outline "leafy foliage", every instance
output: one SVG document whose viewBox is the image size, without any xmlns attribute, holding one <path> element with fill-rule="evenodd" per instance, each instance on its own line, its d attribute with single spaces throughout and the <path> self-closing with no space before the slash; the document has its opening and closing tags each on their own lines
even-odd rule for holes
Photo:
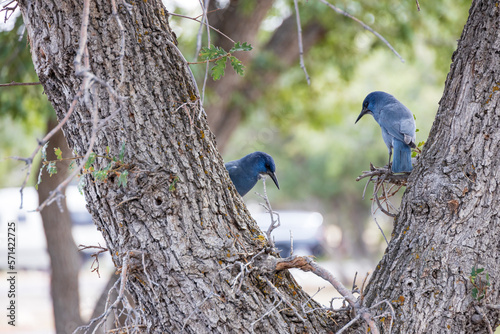
<svg viewBox="0 0 500 334">
<path fill-rule="evenodd" d="M 486 297 L 488 288 L 491 285 L 490 282 L 489 272 L 484 272 L 486 270 L 483 268 L 477 268 L 473 265 L 470 276 L 470 280 L 473 286 L 472 293 L 472 297 L 478 301 L 480 301 Z M 482 278 L 483 271 L 485 277 Z"/>
</svg>

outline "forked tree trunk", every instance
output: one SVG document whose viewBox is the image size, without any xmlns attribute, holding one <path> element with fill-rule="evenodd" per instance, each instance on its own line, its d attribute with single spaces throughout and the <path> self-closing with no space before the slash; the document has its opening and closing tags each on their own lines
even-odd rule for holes
<svg viewBox="0 0 500 334">
<path fill-rule="evenodd" d="M 183 329 L 188 333 L 260 333 L 334 333 L 344 322 L 334 325 L 323 311 L 304 313 L 308 298 L 286 273 L 260 272 L 257 264 L 245 275 L 241 286 L 236 278 L 243 264 L 263 248 L 262 236 L 232 187 L 203 114 L 199 118 L 196 91 L 186 67 L 173 44 L 175 40 L 168 25 L 166 12 L 158 0 L 134 2 L 129 10 L 118 3 L 125 42 L 124 71 L 120 70 L 120 30 L 111 9 L 113 1 L 91 0 L 88 49 L 91 72 L 128 99 L 120 101 L 101 84 L 94 82 L 87 99 L 82 99 L 64 129 L 70 146 L 84 155 L 90 141 L 92 130 L 91 116 L 94 105 L 101 120 L 94 152 L 104 156 L 108 145 L 113 156 L 118 156 L 121 145 L 125 143 L 126 151 L 123 168 L 129 171 L 127 188 L 118 187 L 118 177 L 111 174 L 104 184 L 87 175 L 86 197 L 95 222 L 102 231 L 117 267 L 122 266 L 127 254 L 133 253 L 128 270 L 127 286 L 135 300 L 140 322 L 148 332 L 179 333 Z M 470 18 L 457 51 L 437 119 L 419 166 L 414 171 L 395 226 L 393 240 L 364 296 L 364 303 L 371 306 L 384 299 L 396 308 L 396 333 L 485 332 L 485 324 L 476 315 L 468 275 L 473 265 L 486 268 L 491 276 L 492 287 L 487 302 L 498 303 L 498 241 L 499 229 L 497 215 L 499 190 L 497 186 L 499 134 L 498 100 L 499 56 L 499 9 L 492 0 L 474 1 Z M 35 67 L 60 120 L 64 117 L 82 82 L 73 67 L 82 17 L 82 1 L 22 0 L 21 6 L 30 39 Z M 480 305 L 492 325 L 498 322 L 495 312 Z M 270 290 L 267 279 L 278 287 L 281 295 Z M 98 157 L 95 169 L 105 166 L 108 162 Z"/>
<path fill-rule="evenodd" d="M 391 242 L 371 281 L 366 293 L 366 303 L 371 306 L 382 300 L 390 301 L 396 310 L 396 333 L 487 333 L 487 326 L 475 306 L 479 306 L 487 316 L 493 329 L 499 324 L 499 310 L 488 309 L 484 304 L 500 304 L 500 221 L 499 217 L 500 191 L 500 10 L 498 1 L 473 1 L 468 20 L 454 56 L 439 109 L 428 140 L 424 148 L 421 161 L 411 175 L 410 183 L 402 202 L 400 215 L 396 219 Z M 486 269 L 481 275 L 485 281 L 485 272 L 489 272 L 491 285 L 488 291 L 488 297 L 480 302 L 474 300 L 472 293 L 473 287 L 469 278 L 473 266 Z"/>
<path fill-rule="evenodd" d="M 130 171 L 126 188 L 118 186 L 118 175 L 110 174 L 106 182 L 101 182 L 88 175 L 85 193 L 94 221 L 102 232 L 117 267 L 121 267 L 128 253 L 134 252 L 128 270 L 128 287 L 138 307 L 140 325 L 149 332 L 166 333 L 197 333 L 248 333 L 252 331 L 272 333 L 300 332 L 323 333 L 335 328 L 325 312 L 320 311 L 302 315 L 302 320 L 266 285 L 264 277 L 268 277 L 293 304 L 298 309 L 310 299 L 287 274 L 244 274 L 242 288 L 236 278 L 243 264 L 262 249 L 264 239 L 231 183 L 203 114 L 199 111 L 196 90 L 186 67 L 175 46 L 176 41 L 168 25 L 168 16 L 159 0 L 135 1 L 129 9 L 117 0 L 119 16 L 124 28 L 125 46 L 122 72 L 120 64 L 121 30 L 112 13 L 111 1 L 90 1 L 90 17 L 88 31 L 88 48 L 90 71 L 127 99 L 121 100 L 109 93 L 103 85 L 94 81 L 63 128 L 70 147 L 85 155 L 92 135 L 92 114 L 95 106 L 100 121 L 96 144 L 92 150 L 101 156 L 106 155 L 106 146 L 110 147 L 110 155 L 118 157 L 121 145 L 125 144 L 125 164 L 119 172 Z M 75 74 L 74 61 L 78 46 L 83 7 L 82 1 L 37 0 L 20 2 L 30 41 L 32 55 L 36 71 L 60 120 L 65 116 L 74 97 L 81 88 L 82 78 Z M 98 158 L 94 170 L 108 165 L 107 159 Z"/>
</svg>

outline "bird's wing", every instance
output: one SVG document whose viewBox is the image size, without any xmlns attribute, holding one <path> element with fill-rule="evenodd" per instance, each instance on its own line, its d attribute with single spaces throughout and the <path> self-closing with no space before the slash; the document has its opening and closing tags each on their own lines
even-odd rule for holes
<svg viewBox="0 0 500 334">
<path fill-rule="evenodd" d="M 415 146 L 416 138 L 416 126 L 413 117 L 410 119 L 405 119 L 401 122 L 400 127 L 400 132 L 403 134 L 404 138 L 403 138 L 405 143 L 410 146 L 413 147 Z"/>
<path fill-rule="evenodd" d="M 413 115 L 405 106 L 400 103 L 390 103 L 383 107 L 380 113 L 379 120 L 379 124 L 392 136 L 397 139 L 410 145 L 411 142 L 415 143 L 415 129 L 416 129 Z"/>
</svg>

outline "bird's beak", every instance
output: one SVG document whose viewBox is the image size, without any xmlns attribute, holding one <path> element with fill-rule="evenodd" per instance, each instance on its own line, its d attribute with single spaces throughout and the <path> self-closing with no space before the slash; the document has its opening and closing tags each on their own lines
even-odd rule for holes
<svg viewBox="0 0 500 334">
<path fill-rule="evenodd" d="M 280 189 L 279 186 L 277 178 L 274 172 L 270 171 L 269 171 L 265 174 L 269 175 L 277 187 L 279 189 Z"/>
<path fill-rule="evenodd" d="M 361 112 L 355 122 L 355 125 L 365 114 L 369 114 L 373 112 L 372 111 L 366 108 L 363 108 Z"/>
</svg>

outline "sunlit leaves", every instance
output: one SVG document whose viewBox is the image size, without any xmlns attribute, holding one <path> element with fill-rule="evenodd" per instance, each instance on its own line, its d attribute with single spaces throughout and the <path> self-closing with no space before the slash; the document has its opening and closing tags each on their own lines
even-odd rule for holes
<svg viewBox="0 0 500 334">
<path fill-rule="evenodd" d="M 211 69 L 211 75 L 214 80 L 220 79 L 225 73 L 226 64 L 229 58 L 231 65 L 237 74 L 244 75 L 244 67 L 242 63 L 239 59 L 232 55 L 233 52 L 242 51 L 248 51 L 252 50 L 252 46 L 245 42 L 242 43 L 238 42 L 227 52 L 218 46 L 211 45 L 208 47 L 203 47 L 200 52 L 199 56 L 200 56 L 202 60 L 213 62 L 214 64 Z"/>
</svg>

